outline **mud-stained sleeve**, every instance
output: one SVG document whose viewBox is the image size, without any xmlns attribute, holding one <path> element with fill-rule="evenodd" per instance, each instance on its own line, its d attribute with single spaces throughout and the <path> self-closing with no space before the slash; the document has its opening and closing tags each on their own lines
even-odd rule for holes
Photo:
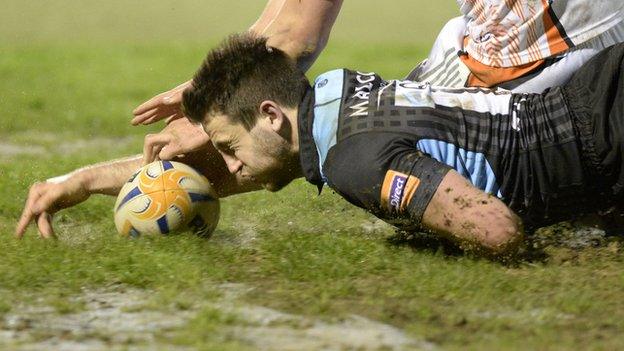
<svg viewBox="0 0 624 351">
<path fill-rule="evenodd" d="M 415 148 L 413 140 L 394 133 L 362 133 L 345 139 L 332 148 L 323 167 L 323 171 L 328 181 L 328 185 L 351 203 L 368 210 L 377 216 L 394 224 L 402 224 L 412 226 L 420 224 L 424 212 L 443 178 L 450 168 L 423 154 Z"/>
</svg>

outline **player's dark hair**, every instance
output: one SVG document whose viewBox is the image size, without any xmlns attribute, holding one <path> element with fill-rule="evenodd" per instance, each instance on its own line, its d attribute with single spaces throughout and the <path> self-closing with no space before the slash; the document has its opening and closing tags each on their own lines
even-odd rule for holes
<svg viewBox="0 0 624 351">
<path fill-rule="evenodd" d="M 263 100 L 271 100 L 286 107 L 296 107 L 302 98 L 308 82 L 304 74 L 296 67 L 295 62 L 279 49 L 268 47 L 266 38 L 246 33 L 233 35 L 229 37 L 216 48 L 209 52 L 193 79 L 192 85 L 183 92 L 183 111 L 191 119 L 198 122 L 203 121 L 207 114 L 225 114 L 233 123 L 242 123 L 247 130 L 253 129 L 258 117 L 258 107 Z"/>
</svg>

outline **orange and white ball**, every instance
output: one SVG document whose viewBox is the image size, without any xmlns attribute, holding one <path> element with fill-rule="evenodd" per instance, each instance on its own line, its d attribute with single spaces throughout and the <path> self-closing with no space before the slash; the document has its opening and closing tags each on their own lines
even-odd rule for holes
<svg viewBox="0 0 624 351">
<path fill-rule="evenodd" d="M 166 234 L 190 230 L 201 236 L 209 237 L 217 226 L 220 208 L 219 201 L 209 181 L 202 175 L 192 168 L 180 162 L 168 161 L 156 161 L 139 169 L 122 188 L 118 196 L 114 209 L 114 219 L 117 230 L 121 235 L 136 237 L 144 235 Z"/>
</svg>

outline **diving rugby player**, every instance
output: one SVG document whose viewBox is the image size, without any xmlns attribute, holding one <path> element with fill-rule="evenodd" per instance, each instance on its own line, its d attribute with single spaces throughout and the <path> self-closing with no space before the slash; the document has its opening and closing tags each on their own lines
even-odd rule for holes
<svg viewBox="0 0 624 351">
<path fill-rule="evenodd" d="M 183 97 L 184 111 L 189 118 L 201 122 L 232 173 L 248 177 L 268 190 L 278 190 L 293 179 L 302 176 L 320 188 L 327 185 L 350 202 L 399 227 L 420 227 L 460 242 L 469 242 L 495 252 L 513 251 L 523 236 L 522 221 L 532 227 L 613 205 L 621 198 L 624 175 L 622 171 L 624 107 L 624 44 L 619 44 L 603 51 L 579 70 L 565 86 L 546 90 L 540 94 L 521 94 L 477 88 L 450 89 L 411 81 L 386 81 L 376 74 L 341 69 L 328 72 L 316 78 L 313 88 L 308 87 L 305 77 L 280 50 L 265 47 L 266 40 L 243 35 L 233 37 L 208 55 Z"/>
<path fill-rule="evenodd" d="M 523 238 L 523 222 L 532 226 L 575 216 L 585 210 L 594 211 L 619 201 L 623 183 L 621 130 L 624 116 L 624 45 L 617 45 L 603 51 L 579 70 L 565 86 L 547 90 L 541 94 L 521 94 L 477 88 L 451 89 L 409 81 L 386 81 L 375 74 L 339 69 L 318 76 L 312 88 L 290 58 L 280 50 L 266 46 L 266 39 L 241 34 L 231 38 L 209 54 L 184 94 L 183 103 L 186 115 L 202 124 L 231 174 L 232 183 L 214 186 L 225 196 L 241 184 L 276 191 L 301 175 L 320 188 L 327 185 L 350 202 L 401 228 L 428 230 L 461 243 L 470 243 L 494 254 L 513 253 Z M 30 221 L 41 220 L 43 214 L 80 202 L 106 184 L 110 193 L 119 188 L 141 160 L 134 159 L 115 162 L 77 171 L 58 181 L 38 184 L 29 197 L 17 231 L 20 236 Z M 220 179 L 218 159 L 200 168 L 210 180 Z"/>
</svg>

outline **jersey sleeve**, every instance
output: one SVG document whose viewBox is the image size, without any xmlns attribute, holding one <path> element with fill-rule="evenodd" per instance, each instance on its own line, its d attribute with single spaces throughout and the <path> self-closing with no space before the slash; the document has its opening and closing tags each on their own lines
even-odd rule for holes
<svg viewBox="0 0 624 351">
<path fill-rule="evenodd" d="M 387 132 L 376 133 L 372 132 L 354 135 L 340 142 L 331 149 L 323 166 L 328 185 L 351 203 L 367 210 L 390 223 L 403 227 L 419 226 L 424 212 L 442 180 L 450 168 L 420 152 L 411 138 Z"/>
</svg>

